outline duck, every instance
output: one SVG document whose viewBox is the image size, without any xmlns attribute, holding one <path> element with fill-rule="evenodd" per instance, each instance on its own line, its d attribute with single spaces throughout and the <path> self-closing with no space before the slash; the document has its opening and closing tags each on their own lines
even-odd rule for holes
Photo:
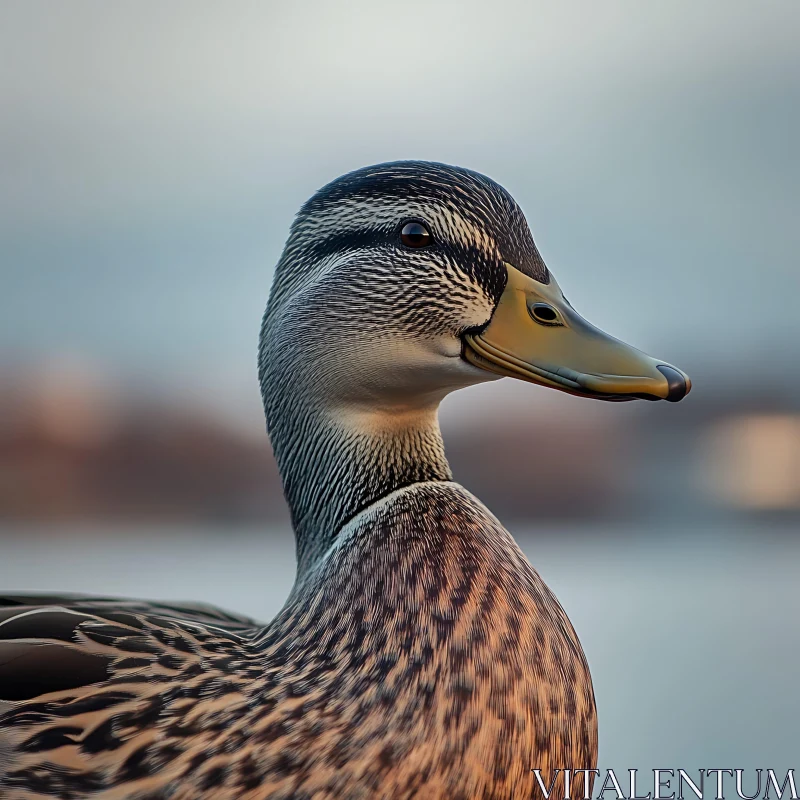
<svg viewBox="0 0 800 800">
<path fill-rule="evenodd" d="M 312 800 L 528 798 L 571 769 L 574 795 L 582 792 L 577 773 L 590 782 L 597 763 L 597 717 L 591 675 L 580 641 L 563 608 L 503 525 L 476 497 L 452 479 L 438 422 L 439 403 L 452 391 L 506 376 L 598 401 L 681 400 L 692 388 L 687 374 L 600 331 L 575 312 L 538 252 L 523 212 L 505 188 L 478 172 L 434 162 L 399 161 L 357 169 L 325 185 L 304 204 L 295 218 L 274 276 L 259 339 L 258 371 L 268 431 L 296 536 L 297 577 L 283 608 L 268 624 L 206 605 L 70 595 L 5 595 L 0 600 L 0 796 L 9 800 L 101 798 L 105 800 Z M 488 408 L 487 423 L 503 412 Z"/>
</svg>

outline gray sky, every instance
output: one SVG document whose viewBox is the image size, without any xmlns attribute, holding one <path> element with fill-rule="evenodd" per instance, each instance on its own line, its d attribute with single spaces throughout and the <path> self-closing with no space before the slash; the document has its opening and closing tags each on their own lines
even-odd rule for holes
<svg viewBox="0 0 800 800">
<path fill-rule="evenodd" d="M 0 361 L 49 359 L 69 352 L 95 361 L 104 368 L 150 381 L 218 384 L 252 393 L 257 330 L 275 264 L 294 211 L 314 190 L 342 172 L 373 162 L 412 157 L 446 161 L 486 172 L 510 189 L 525 210 L 541 252 L 576 307 L 599 326 L 682 366 L 761 361 L 798 345 L 800 270 L 800 2 L 702 2 L 406 2 L 138 2 L 6 0 L 0 6 Z"/>
</svg>

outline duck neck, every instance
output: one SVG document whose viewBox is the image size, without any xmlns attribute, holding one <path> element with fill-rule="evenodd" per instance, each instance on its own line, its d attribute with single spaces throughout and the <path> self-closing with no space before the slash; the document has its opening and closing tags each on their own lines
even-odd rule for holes
<svg viewBox="0 0 800 800">
<path fill-rule="evenodd" d="M 418 482 L 451 480 L 452 474 L 444 453 L 444 446 L 438 422 L 438 403 L 420 408 L 389 407 L 380 409 L 340 408 L 314 408 L 287 401 L 282 409 L 267 409 L 267 422 L 291 515 L 297 543 L 298 580 L 322 557 L 349 521 L 360 512 L 394 491 Z"/>
</svg>

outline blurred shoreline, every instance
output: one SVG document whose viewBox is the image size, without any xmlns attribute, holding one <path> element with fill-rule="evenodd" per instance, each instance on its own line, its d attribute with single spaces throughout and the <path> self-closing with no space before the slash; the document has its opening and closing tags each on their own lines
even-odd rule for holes
<svg viewBox="0 0 800 800">
<path fill-rule="evenodd" d="M 608 404 L 592 403 L 524 386 L 530 396 L 493 385 L 481 387 L 482 396 L 464 392 L 442 409 L 442 428 L 455 479 L 479 496 L 503 521 L 706 520 L 741 517 L 766 525 L 800 521 L 800 402 L 790 386 L 776 387 L 775 381 L 751 382 L 749 394 L 710 380 L 681 405 L 680 415 L 664 404 L 638 404 L 621 410 Z M 181 526 L 192 523 L 289 525 L 289 518 L 277 470 L 261 420 L 246 426 L 218 409 L 200 406 L 189 394 L 166 397 L 155 392 L 130 392 L 103 373 L 76 362 L 64 362 L 56 368 L 0 370 L 0 523 L 101 523 Z"/>
</svg>

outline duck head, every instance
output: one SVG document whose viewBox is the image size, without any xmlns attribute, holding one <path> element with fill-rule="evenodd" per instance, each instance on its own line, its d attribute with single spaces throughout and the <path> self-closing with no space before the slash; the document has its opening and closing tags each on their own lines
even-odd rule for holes
<svg viewBox="0 0 800 800">
<path fill-rule="evenodd" d="M 339 408 L 365 406 L 397 409 L 437 403 L 448 391 L 505 375 L 588 398 L 607 400 L 658 399 L 675 402 L 683 398 L 692 386 L 688 377 L 673 365 L 649 356 L 594 327 L 575 311 L 538 253 L 523 213 L 509 194 L 495 182 L 475 172 L 435 163 L 406 161 L 363 168 L 331 182 L 307 202 L 297 216 L 277 270 L 261 338 L 262 385 L 267 402 L 269 379 L 296 372 L 296 390 L 306 396 L 318 395 Z M 281 363 L 280 375 L 266 366 Z"/>
<path fill-rule="evenodd" d="M 456 388 L 509 376 L 585 397 L 608 400 L 650 399 L 679 400 L 689 391 L 689 378 L 668 363 L 652 358 L 591 326 L 571 307 L 539 255 L 522 212 L 505 189 L 481 174 L 427 162 L 398 162 L 365 168 L 341 177 L 320 190 L 299 210 L 276 271 L 260 337 L 259 372 L 268 428 L 297 538 L 298 581 L 318 564 L 349 520 L 382 498 L 414 483 L 452 480 L 436 415 L 441 398 Z"/>
</svg>

